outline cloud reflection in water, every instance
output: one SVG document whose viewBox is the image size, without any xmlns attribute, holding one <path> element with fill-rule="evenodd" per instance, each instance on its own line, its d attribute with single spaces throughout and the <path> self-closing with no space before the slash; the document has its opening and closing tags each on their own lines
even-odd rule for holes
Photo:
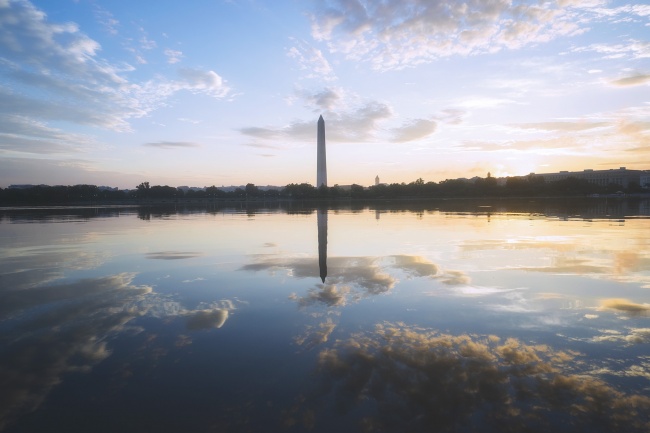
<svg viewBox="0 0 650 433">
<path fill-rule="evenodd" d="M 544 345 L 529 345 L 513 338 L 503 340 L 495 336 L 453 335 L 397 324 L 386 323 L 377 326 L 374 333 L 356 335 L 320 352 L 318 363 L 319 384 L 317 390 L 304 402 L 298 404 L 288 416 L 294 421 L 307 413 L 317 422 L 331 410 L 344 414 L 353 412 L 365 414 L 359 428 L 365 431 L 431 431 L 538 432 L 557 431 L 646 432 L 650 426 L 650 398 L 643 395 L 625 394 L 599 379 L 574 369 L 583 365 L 577 352 L 555 351 Z"/>
<path fill-rule="evenodd" d="M 87 371 L 94 365 L 110 355 L 106 340 L 107 336 L 123 329 L 128 322 L 143 313 L 139 308 L 132 308 L 133 303 L 141 299 L 152 290 L 150 286 L 138 286 L 131 284 L 135 274 L 124 273 L 111 276 L 80 280 L 76 282 L 22 290 L 3 290 L 0 294 L 5 317 L 30 309 L 30 314 L 23 314 L 20 320 L 7 323 L 8 328 L 4 331 L 0 341 L 4 347 L 0 363 L 0 428 L 13 417 L 21 413 L 35 410 L 53 387 L 60 383 L 64 374 L 73 371 Z"/>
<path fill-rule="evenodd" d="M 187 328 L 190 330 L 195 330 L 215 328 L 221 328 L 227 319 L 229 314 L 228 309 L 214 309 L 212 310 L 201 310 L 193 312 L 188 316 L 187 323 Z"/>
<path fill-rule="evenodd" d="M 204 255 L 204 253 L 198 252 L 176 251 L 162 251 L 158 252 L 154 252 L 146 253 L 145 256 L 147 259 L 170 260 L 179 260 L 200 257 Z"/>
<path fill-rule="evenodd" d="M 645 303 L 643 304 L 632 302 L 626 299 L 612 298 L 610 299 L 606 299 L 601 301 L 601 309 L 607 309 L 614 310 L 627 313 L 631 315 L 647 315 L 650 311 L 650 304 Z"/>
</svg>

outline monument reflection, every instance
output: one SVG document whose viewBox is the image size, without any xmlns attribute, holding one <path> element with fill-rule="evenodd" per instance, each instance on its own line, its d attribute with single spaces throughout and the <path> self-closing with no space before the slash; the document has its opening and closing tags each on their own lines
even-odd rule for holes
<svg viewBox="0 0 650 433">
<path fill-rule="evenodd" d="M 327 246 L 328 224 L 328 212 L 327 208 L 319 208 L 317 211 L 318 242 L 319 269 L 321 281 L 324 283 L 327 276 Z"/>
</svg>

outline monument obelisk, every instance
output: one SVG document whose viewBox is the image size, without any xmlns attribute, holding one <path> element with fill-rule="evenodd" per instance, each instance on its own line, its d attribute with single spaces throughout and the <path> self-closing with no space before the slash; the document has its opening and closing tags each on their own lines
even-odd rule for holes
<svg viewBox="0 0 650 433">
<path fill-rule="evenodd" d="M 326 156 L 325 133 L 325 124 L 322 115 L 318 118 L 317 129 L 317 183 L 316 187 L 318 188 L 322 185 L 327 186 L 327 179 Z"/>
</svg>

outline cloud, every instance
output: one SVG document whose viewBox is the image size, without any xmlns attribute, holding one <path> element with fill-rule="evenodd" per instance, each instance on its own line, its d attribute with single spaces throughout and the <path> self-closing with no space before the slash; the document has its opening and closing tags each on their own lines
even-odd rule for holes
<svg viewBox="0 0 650 433">
<path fill-rule="evenodd" d="M 282 129 L 278 129 L 259 127 L 245 127 L 238 129 L 242 134 L 262 139 L 273 139 L 280 138 L 284 134 L 290 134 L 295 132 L 295 126 L 291 126 L 283 130 Z M 297 136 L 296 139 L 300 139 Z"/>
<path fill-rule="evenodd" d="M 178 142 L 162 141 L 157 142 L 145 143 L 144 146 L 155 147 L 163 149 L 183 148 L 200 147 L 198 144 L 190 142 Z"/>
<path fill-rule="evenodd" d="M 106 170 L 100 170 L 95 162 L 82 159 L 65 158 L 59 159 L 49 159 L 46 150 L 43 158 L 29 157 L 0 157 L 0 185 L 21 184 L 37 184 L 41 183 L 51 185 L 74 185 L 79 183 L 79 178 L 90 184 L 101 185 L 105 183 L 106 179 L 117 178 L 135 185 L 141 182 L 142 176 L 126 173 L 118 173 Z"/>
<path fill-rule="evenodd" d="M 167 56 L 167 62 L 170 64 L 174 64 L 180 62 L 182 57 L 183 57 L 183 53 L 180 51 L 170 49 L 166 49 L 164 52 L 165 56 Z"/>
<path fill-rule="evenodd" d="M 245 143 L 244 146 L 263 149 L 282 149 L 282 147 L 280 146 L 258 143 Z"/>
<path fill-rule="evenodd" d="M 595 342 L 624 342 L 630 345 L 635 344 L 645 344 L 650 343 L 650 328 L 631 328 L 627 334 L 623 334 L 618 332 L 604 332 L 603 335 L 597 336 L 591 340 Z"/>
<path fill-rule="evenodd" d="M 74 153 L 84 150 L 93 142 L 92 138 L 84 135 L 69 133 L 48 126 L 44 123 L 24 116 L 8 114 L 0 116 L 0 149 L 8 151 L 37 154 Z"/>
<path fill-rule="evenodd" d="M 189 283 L 201 281 L 205 281 L 205 278 L 201 277 L 199 277 L 192 279 L 187 279 L 180 282 L 184 283 Z"/>
<path fill-rule="evenodd" d="M 181 121 L 182 122 L 193 124 L 195 125 L 201 123 L 201 121 L 193 119 L 187 118 L 178 118 L 177 120 Z"/>
<path fill-rule="evenodd" d="M 322 306 L 329 307 L 341 307 L 365 297 L 388 293 L 398 281 L 391 270 L 400 270 L 412 277 L 438 279 L 446 285 L 456 285 L 468 283 L 469 279 L 461 272 L 452 271 L 440 272 L 437 265 L 423 257 L 411 255 L 395 255 L 384 259 L 372 257 L 330 257 L 327 261 L 328 276 L 325 285 L 317 284 L 316 288 L 309 289 L 305 295 L 291 294 L 290 299 L 294 300 L 302 307 Z M 274 255 L 263 255 L 255 258 L 254 262 L 243 266 L 240 270 L 273 272 L 286 269 L 294 278 L 320 278 L 320 270 L 317 258 L 281 258 Z M 488 294 L 489 289 L 484 289 L 482 294 Z"/>
<path fill-rule="evenodd" d="M 432 277 L 438 275 L 438 268 L 435 264 L 420 256 L 408 255 L 398 255 L 390 257 L 395 261 L 393 267 L 404 270 L 414 276 L 419 277 Z"/>
<path fill-rule="evenodd" d="M 145 256 L 148 259 L 173 260 L 186 259 L 200 257 L 204 255 L 203 253 L 199 252 L 194 252 L 172 251 L 162 251 L 160 252 L 154 252 L 146 253 Z"/>
<path fill-rule="evenodd" d="M 305 332 L 294 339 L 296 344 L 305 348 L 310 349 L 320 344 L 327 342 L 330 336 L 336 327 L 337 325 L 328 318 L 325 322 L 321 323 L 317 326 L 308 326 Z"/>
<path fill-rule="evenodd" d="M 356 335 L 352 338 L 335 342 L 332 346 L 320 351 L 315 371 L 318 381 L 313 392 L 300 399 L 289 416 L 295 419 L 309 419 L 311 423 L 320 423 L 333 407 L 342 414 L 363 413 L 363 420 L 355 427 L 360 430 L 371 425 L 374 431 L 547 431 L 557 429 L 556 419 L 561 419 L 573 431 L 601 430 L 623 432 L 646 432 L 650 409 L 650 398 L 643 394 L 625 393 L 580 369 L 590 368 L 590 363 L 581 362 L 577 353 L 554 350 L 544 345 L 531 345 L 513 338 L 503 341 L 495 335 L 455 335 L 399 324 L 385 323 L 376 326 L 375 331 Z"/>
<path fill-rule="evenodd" d="M 24 73 L 50 71 L 43 75 L 43 79 L 66 79 L 57 75 L 62 74 L 68 77 L 80 79 L 84 82 L 88 81 L 110 85 L 125 83 L 125 80 L 118 75 L 116 67 L 104 63 L 95 56 L 100 48 L 99 44 L 80 32 L 78 27 L 75 23 L 55 24 L 47 22 L 45 14 L 26 1 L 13 1 L 0 9 L 0 40 L 4 41 L 0 46 L 0 54 L 4 59 L 5 65 L 15 72 Z M 58 81 L 64 84 L 75 85 L 67 81 Z M 30 65 L 23 67 L 17 65 Z"/>
<path fill-rule="evenodd" d="M 1 305 L 0 310 L 5 317 L 9 317 L 17 313 L 36 306 L 44 304 L 71 300 L 84 297 L 90 297 L 94 294 L 106 294 L 110 290 L 114 290 L 127 287 L 132 290 L 130 283 L 135 274 L 124 273 L 113 276 L 102 278 L 80 280 L 74 283 L 51 286 L 30 287 L 24 290 L 3 290 L 0 294 Z M 137 294 L 146 294 L 151 292 L 151 287 L 147 286 L 142 286 L 137 290 Z"/>
<path fill-rule="evenodd" d="M 577 47 L 572 50 L 574 52 L 594 52 L 604 54 L 604 59 L 618 59 L 626 57 L 633 59 L 642 59 L 650 57 L 650 42 L 642 41 L 632 39 L 620 44 L 606 44 L 600 43 L 581 47 Z"/>
<path fill-rule="evenodd" d="M 48 129 L 49 134 L 60 134 L 54 128 L 48 127 L 48 122 L 64 122 L 119 131 L 130 131 L 130 120 L 144 116 L 164 105 L 166 100 L 176 92 L 185 91 L 221 98 L 230 93 L 227 84 L 216 72 L 185 69 L 179 71 L 180 80 L 170 80 L 160 76 L 141 82 L 129 81 L 129 74 L 134 68 L 129 64 L 112 62 L 100 56 L 102 46 L 82 32 L 77 23 L 52 23 L 43 12 L 27 1 L 18 0 L 5 3 L 0 8 L 0 57 L 3 65 L 0 77 L 5 86 L 0 86 L 0 123 L 17 128 L 28 119 L 37 126 L 33 132 L 22 130 L 19 143 L 15 140 L 14 148 L 42 149 L 52 143 L 24 145 L 25 140 L 53 139 L 42 135 Z M 145 46 L 150 49 L 154 44 L 145 38 Z M 86 145 L 93 145 L 92 140 L 87 140 Z M 49 147 L 58 150 L 57 146 Z"/>
<path fill-rule="evenodd" d="M 12 243 L 6 243 L 5 247 L 11 254 L 4 257 L 0 264 L 0 273 L 3 283 L 4 290 L 0 289 L 0 299 L 4 299 L 0 307 L 0 312 L 6 317 L 11 316 L 10 311 L 16 308 L 16 305 L 33 302 L 40 302 L 38 291 L 32 292 L 28 290 L 38 286 L 41 286 L 63 277 L 63 269 L 84 270 L 95 268 L 102 263 L 102 255 L 98 253 L 91 254 L 70 248 L 51 248 L 47 247 L 35 248 L 30 248 L 28 253 L 12 251 Z"/>
<path fill-rule="evenodd" d="M 317 92 L 299 91 L 296 92 L 300 97 L 304 99 L 308 106 L 313 107 L 315 112 L 324 111 L 331 111 L 335 109 L 338 104 L 342 101 L 344 93 L 341 88 L 327 87 Z"/>
<path fill-rule="evenodd" d="M 323 54 L 321 50 L 313 47 L 306 42 L 291 38 L 295 45 L 287 50 L 287 56 L 297 61 L 301 70 L 308 72 L 305 78 L 314 78 L 327 81 L 332 81 L 337 79 L 333 69 Z"/>
<path fill-rule="evenodd" d="M 434 120 L 420 119 L 414 119 L 400 127 L 392 129 L 393 137 L 391 141 L 400 143 L 412 141 L 428 137 L 436 131 L 437 124 Z"/>
<path fill-rule="evenodd" d="M 215 71 L 205 71 L 188 68 L 183 68 L 178 71 L 179 76 L 184 80 L 177 84 L 180 90 L 188 90 L 197 93 L 204 93 L 214 97 L 223 97 L 227 95 L 230 90 L 223 79 Z"/>
<path fill-rule="evenodd" d="M 123 105 L 123 99 L 115 94 L 105 94 L 100 91 L 90 90 L 83 95 L 79 91 L 69 92 L 70 99 L 64 100 L 54 95 L 52 99 L 37 99 L 0 88 L 0 97 L 5 103 L 0 108 L 0 118 L 4 124 L 18 118 L 30 118 L 37 122 L 40 118 L 43 122 L 54 121 L 64 121 L 84 125 L 93 126 L 120 131 L 126 131 L 130 128 L 126 120 L 130 117 L 135 117 L 139 115 L 137 106 L 128 107 Z M 52 92 L 57 84 L 47 83 L 48 79 L 44 79 L 35 87 L 45 87 Z M 106 97 L 107 101 L 99 102 L 96 98 Z M 110 106 L 104 102 L 112 101 L 118 105 Z M 88 103 L 88 106 L 83 107 L 81 103 Z"/>
<path fill-rule="evenodd" d="M 20 290 L 0 289 L 1 305 L 4 310 L 3 317 L 10 317 L 14 312 L 30 310 L 3 331 L 3 355 L 0 359 L 0 383 L 4 384 L 0 398 L 0 430 L 17 415 L 35 410 L 42 402 L 50 391 L 62 381 L 64 377 L 72 371 L 86 371 L 110 355 L 107 342 L 111 334 L 122 329 L 125 324 L 143 312 L 135 308 L 127 308 L 151 292 L 151 287 L 132 285 L 134 274 L 124 273 L 105 277 L 79 280 L 69 283 L 36 287 Z"/>
<path fill-rule="evenodd" d="M 399 69 L 431 61 L 437 58 L 455 55 L 468 55 L 495 52 L 504 49 L 516 49 L 533 44 L 544 43 L 559 37 L 576 35 L 587 30 L 582 6 L 565 3 L 514 3 L 504 0 L 485 2 L 466 2 L 458 0 L 448 0 L 435 2 L 415 0 L 411 1 L 389 0 L 378 3 L 367 0 L 349 1 L 331 0 L 321 2 L 312 15 L 312 35 L 316 40 L 326 42 L 332 53 L 342 53 L 351 59 L 368 61 L 378 70 Z"/>
<path fill-rule="evenodd" d="M 628 87 L 642 85 L 650 83 L 650 74 L 639 74 L 631 76 L 622 78 L 610 82 L 612 85 L 620 87 Z"/>
<path fill-rule="evenodd" d="M 461 271 L 450 270 L 446 270 L 446 271 L 440 274 L 439 278 L 442 283 L 446 285 L 453 286 L 466 285 L 470 283 L 471 281 L 470 277 L 465 273 Z"/>
<path fill-rule="evenodd" d="M 303 298 L 296 295 L 291 297 L 304 305 L 314 305 L 318 303 L 329 305 L 343 305 L 347 302 L 340 297 L 344 296 L 353 296 L 358 297 L 360 293 L 354 293 L 354 288 L 361 288 L 363 296 L 378 295 L 390 291 L 396 283 L 396 279 L 387 273 L 380 265 L 377 258 L 369 257 L 334 257 L 328 259 L 328 285 L 319 287 L 316 291 L 312 290 Z M 267 271 L 272 272 L 283 269 L 291 273 L 294 278 L 320 278 L 318 258 L 283 258 L 272 255 L 263 255 L 255 258 L 254 262 L 243 266 L 240 270 L 251 271 Z"/>
<path fill-rule="evenodd" d="M 118 33 L 117 29 L 120 24 L 118 20 L 108 11 L 102 8 L 98 4 L 93 4 L 94 8 L 95 16 L 98 21 L 110 35 L 115 35 Z"/>
<path fill-rule="evenodd" d="M 556 122 L 550 122 L 528 123 L 516 124 L 510 125 L 518 128 L 539 130 L 543 131 L 564 132 L 575 132 L 584 131 L 611 126 L 611 123 L 605 122 L 575 121 L 558 121 Z"/>
<path fill-rule="evenodd" d="M 298 301 L 299 306 L 304 307 L 316 304 L 322 304 L 328 307 L 344 306 L 346 303 L 346 297 L 350 292 L 349 287 L 343 286 L 339 288 L 334 285 L 324 285 L 314 289 L 310 289 L 307 295 L 302 297 L 299 297 L 294 294 L 290 298 Z"/>
<path fill-rule="evenodd" d="M 326 123 L 328 141 L 366 142 L 381 139 L 378 135 L 383 133 L 384 129 L 379 127 L 379 123 L 393 117 L 393 112 L 390 106 L 383 102 L 368 100 L 364 101 L 356 95 L 338 87 L 329 86 L 317 91 L 311 90 L 297 89 L 290 98 L 292 103 L 299 98 L 315 113 L 322 113 Z M 452 108 L 443 110 L 427 119 L 408 119 L 400 126 L 390 129 L 390 135 L 384 139 L 398 143 L 418 140 L 429 136 L 435 132 L 439 123 L 455 125 L 461 123 L 466 111 L 461 109 Z M 246 127 L 238 129 L 243 134 L 266 140 L 290 140 L 303 141 L 313 139 L 315 122 L 294 121 L 288 125 L 280 128 L 276 127 Z"/>
<path fill-rule="evenodd" d="M 188 313 L 187 322 L 186 322 L 188 330 L 198 330 L 214 328 L 221 328 L 226 321 L 229 315 L 229 311 L 226 309 L 214 309 L 212 310 L 201 310 Z"/>
<path fill-rule="evenodd" d="M 573 136 L 562 136 L 550 139 L 528 140 L 512 140 L 493 142 L 469 141 L 463 142 L 459 147 L 469 150 L 493 151 L 497 151 L 501 150 L 510 152 L 514 150 L 531 150 L 541 152 L 548 152 L 553 149 L 557 151 L 564 149 L 574 152 L 583 147 Z"/>
<path fill-rule="evenodd" d="M 0 133 L 0 150 L 6 150 L 16 152 L 38 154 L 47 154 L 68 153 L 78 151 L 73 146 L 67 145 L 64 143 L 52 141 L 28 138 L 9 134 Z"/>
<path fill-rule="evenodd" d="M 149 39 L 147 35 L 143 34 L 140 39 L 140 46 L 141 48 L 146 50 L 150 50 L 157 47 L 157 43 L 153 40 Z"/>
<path fill-rule="evenodd" d="M 378 129 L 378 123 L 392 117 L 392 110 L 387 104 L 375 101 L 369 101 L 349 110 L 345 110 L 323 113 L 326 124 L 326 133 L 328 142 L 365 142 L 374 140 Z M 238 129 L 242 134 L 262 139 L 302 141 L 312 140 L 316 132 L 316 119 L 309 121 L 296 121 L 286 126 L 278 128 L 270 127 L 246 127 Z"/>
<path fill-rule="evenodd" d="M 467 113 L 466 110 L 454 108 L 450 108 L 448 109 L 444 109 L 434 116 L 434 119 L 446 124 L 455 125 L 462 123 L 464 118 Z"/>
<path fill-rule="evenodd" d="M 640 304 L 632 302 L 626 299 L 614 298 L 609 299 L 601 300 L 601 309 L 610 309 L 631 314 L 632 315 L 638 315 L 647 314 L 650 310 L 650 304 Z"/>
</svg>

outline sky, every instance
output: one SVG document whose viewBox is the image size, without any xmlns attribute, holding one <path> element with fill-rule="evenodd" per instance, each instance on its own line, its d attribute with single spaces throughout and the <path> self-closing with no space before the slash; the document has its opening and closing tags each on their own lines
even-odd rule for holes
<svg viewBox="0 0 650 433">
<path fill-rule="evenodd" d="M 509 176 L 587 169 L 650 169 L 650 6 L 640 1 L 576 0 L 529 1 L 503 0 L 198 0 L 190 1 L 0 0 L 0 188 L 15 184 L 90 184 L 132 188 L 142 182 L 174 186 L 285 185 L 291 183 L 316 183 L 316 121 L 321 114 L 326 122 L 328 184 L 374 184 L 375 176 L 385 183 L 454 179 L 462 177 Z"/>
</svg>

